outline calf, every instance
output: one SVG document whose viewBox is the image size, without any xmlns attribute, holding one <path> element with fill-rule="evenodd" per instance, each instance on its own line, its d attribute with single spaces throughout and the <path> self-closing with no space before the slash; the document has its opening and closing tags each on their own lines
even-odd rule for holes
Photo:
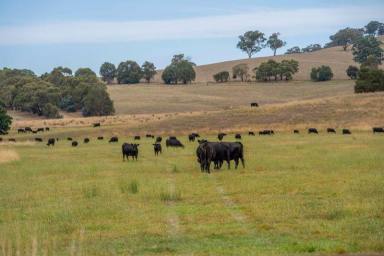
<svg viewBox="0 0 384 256">
<path fill-rule="evenodd" d="M 88 138 L 84 138 L 84 142 L 83 140 L 84 143 L 89 143 L 90 141 L 90 139 Z"/>
<path fill-rule="evenodd" d="M 133 157 L 131 158 L 137 160 L 139 151 L 138 152 L 138 148 L 139 144 L 131 144 L 125 143 L 122 145 L 122 149 L 123 161 L 125 161 L 125 157 L 128 161 L 128 157 L 131 156 Z"/>
<path fill-rule="evenodd" d="M 55 141 L 57 141 L 53 138 L 49 138 L 48 141 L 47 146 L 54 146 L 55 145 Z"/>
<path fill-rule="evenodd" d="M 309 128 L 308 130 L 308 134 L 313 134 L 311 133 L 318 134 L 318 130 L 315 128 Z"/>
<path fill-rule="evenodd" d="M 72 141 L 71 145 L 73 146 L 71 147 L 77 147 L 78 146 L 78 142 L 76 141 Z"/>
<path fill-rule="evenodd" d="M 166 141 L 166 147 L 179 147 L 184 148 L 184 145 L 175 137 L 169 137 Z"/>
<path fill-rule="evenodd" d="M 114 136 L 110 138 L 109 143 L 114 143 L 118 142 L 118 137 L 116 136 Z"/>
<path fill-rule="evenodd" d="M 373 127 L 372 130 L 374 134 L 377 133 L 384 133 L 384 128 L 380 127 Z"/>
<path fill-rule="evenodd" d="M 336 133 L 336 130 L 333 128 L 327 128 L 327 133 Z"/>
<path fill-rule="evenodd" d="M 154 145 L 153 143 L 154 149 L 154 153 L 156 156 L 160 153 L 161 155 L 162 151 L 162 147 L 160 143 L 155 143 Z"/>
<path fill-rule="evenodd" d="M 250 105 L 252 106 L 250 107 L 258 107 L 259 106 L 258 103 L 254 102 L 253 101 Z"/>
<path fill-rule="evenodd" d="M 100 127 L 102 125 L 99 123 L 93 123 L 93 127 L 95 128 L 96 127 Z"/>
<path fill-rule="evenodd" d="M 345 135 L 350 135 L 351 133 L 352 132 L 348 129 L 342 129 L 342 134 Z"/>
<path fill-rule="evenodd" d="M 235 139 L 241 139 L 241 134 L 236 134 L 235 137 Z"/>
</svg>

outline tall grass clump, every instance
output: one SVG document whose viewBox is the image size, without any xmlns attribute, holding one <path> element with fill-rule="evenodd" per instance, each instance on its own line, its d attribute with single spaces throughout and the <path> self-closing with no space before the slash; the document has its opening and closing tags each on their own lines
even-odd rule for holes
<svg viewBox="0 0 384 256">
<path fill-rule="evenodd" d="M 124 182 L 120 183 L 120 189 L 121 193 L 129 193 L 134 194 L 138 193 L 139 189 L 139 183 L 135 180 L 134 180 L 130 182 Z"/>
<path fill-rule="evenodd" d="M 180 201 L 181 199 L 181 192 L 179 191 L 163 191 L 160 193 L 160 197 L 161 201 L 166 202 L 173 202 Z"/>
</svg>

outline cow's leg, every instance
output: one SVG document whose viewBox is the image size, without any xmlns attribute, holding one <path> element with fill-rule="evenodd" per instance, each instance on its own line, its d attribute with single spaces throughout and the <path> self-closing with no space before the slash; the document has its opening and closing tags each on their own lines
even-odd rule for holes
<svg viewBox="0 0 384 256">
<path fill-rule="evenodd" d="M 243 168 L 245 168 L 244 158 L 242 157 L 240 158 Z"/>
<path fill-rule="evenodd" d="M 235 169 L 237 169 L 238 168 L 239 160 L 237 157 L 234 161 L 235 161 Z"/>
</svg>

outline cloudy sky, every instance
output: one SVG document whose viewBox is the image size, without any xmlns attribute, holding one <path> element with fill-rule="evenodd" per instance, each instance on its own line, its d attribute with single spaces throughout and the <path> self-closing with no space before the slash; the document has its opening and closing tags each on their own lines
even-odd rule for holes
<svg viewBox="0 0 384 256">
<path fill-rule="evenodd" d="M 141 63 L 147 60 L 154 62 L 159 69 L 168 64 L 173 54 L 184 53 L 198 64 L 204 64 L 233 59 L 245 58 L 247 56 L 236 48 L 238 36 L 248 30 L 259 30 L 268 35 L 274 32 L 280 32 L 282 37 L 287 43 L 286 48 L 298 45 L 302 47 L 312 43 L 326 43 L 330 35 L 344 27 L 362 27 L 371 20 L 384 21 L 384 1 L 380 0 L 363 1 L 321 0 L 316 1 L 290 0 L 262 1 L 254 0 L 141 0 L 81 0 L 52 1 L 48 0 L 0 0 L 0 67 L 28 68 L 38 73 L 49 71 L 56 66 L 67 66 L 73 69 L 80 67 L 90 67 L 97 72 L 104 60 L 117 64 L 121 61 L 131 59 Z M 271 55 L 271 50 L 266 49 L 257 54 L 260 56 Z"/>
</svg>

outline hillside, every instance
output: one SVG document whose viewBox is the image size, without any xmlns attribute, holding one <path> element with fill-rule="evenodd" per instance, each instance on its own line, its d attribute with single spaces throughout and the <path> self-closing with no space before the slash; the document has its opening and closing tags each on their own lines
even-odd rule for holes
<svg viewBox="0 0 384 256">
<path fill-rule="evenodd" d="M 348 79 L 348 78 L 345 72 L 349 65 L 358 65 L 353 59 L 351 50 L 343 51 L 342 47 L 331 47 L 310 53 L 306 53 L 261 57 L 229 61 L 205 65 L 196 66 L 196 78 L 195 82 L 200 83 L 204 83 L 213 81 L 213 75 L 221 71 L 227 71 L 231 73 L 232 67 L 238 64 L 243 63 L 248 64 L 250 71 L 261 63 L 271 59 L 278 61 L 286 59 L 293 59 L 299 61 L 299 72 L 293 76 L 295 80 L 309 80 L 310 71 L 313 67 L 317 67 L 323 65 L 327 65 L 331 67 L 335 77 L 332 79 L 339 80 Z M 161 77 L 162 71 L 160 70 L 155 78 L 155 82 L 162 82 Z"/>
</svg>

